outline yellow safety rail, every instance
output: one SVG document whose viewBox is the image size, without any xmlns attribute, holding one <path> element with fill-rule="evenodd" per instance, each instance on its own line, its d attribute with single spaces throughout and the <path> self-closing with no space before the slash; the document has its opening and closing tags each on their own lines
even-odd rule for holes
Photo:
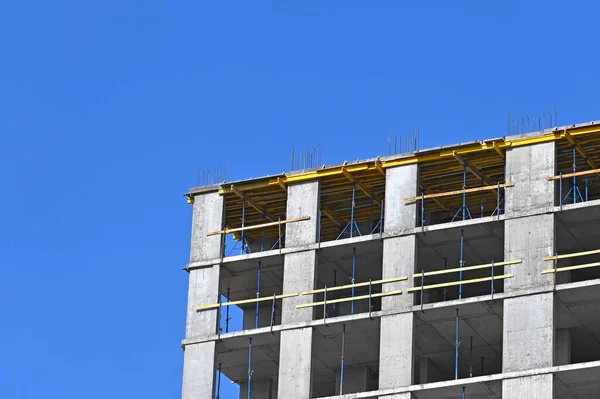
<svg viewBox="0 0 600 399">
<path fill-rule="evenodd" d="M 384 292 L 372 294 L 368 294 L 351 297 L 342 298 L 324 301 L 314 302 L 305 304 L 301 304 L 296 306 L 297 309 L 317 306 L 324 305 L 339 303 L 365 299 L 381 297 L 401 294 L 403 292 L 400 290 L 396 290 L 394 291 Z"/>
<path fill-rule="evenodd" d="M 413 278 L 417 278 L 443 274 L 448 273 L 473 270 L 484 269 L 493 267 L 509 265 L 518 264 L 522 263 L 522 259 L 517 260 L 506 261 L 495 263 L 482 264 L 460 268 L 447 269 L 413 274 Z"/>
<path fill-rule="evenodd" d="M 365 282 L 351 284 L 339 286 L 330 287 L 302 292 L 302 295 L 316 294 L 346 289 L 374 285 L 382 284 L 401 281 L 407 280 L 407 276 L 400 276 L 402 277 L 397 277 Z M 329 300 L 328 303 L 332 303 Z"/>
<path fill-rule="evenodd" d="M 557 267 L 541 271 L 541 274 L 547 274 L 575 270 L 596 267 L 600 266 L 600 262 L 593 262 L 584 264 L 568 266 L 564 267 Z M 561 259 L 591 255 L 596 254 L 600 254 L 600 249 L 593 250 L 573 253 L 549 256 L 543 258 L 544 261 L 552 261 L 556 262 L 557 260 Z"/>
<path fill-rule="evenodd" d="M 466 280 L 456 281 L 445 283 L 441 283 L 437 284 L 420 286 L 409 288 L 406 292 L 414 292 L 429 289 L 441 288 L 451 286 L 463 285 L 476 283 L 489 281 L 494 280 L 500 280 L 514 277 L 514 274 L 506 274 L 504 275 L 500 275 L 492 277 L 488 277 Z"/>
<path fill-rule="evenodd" d="M 269 301 L 292 297 L 295 297 L 299 295 L 298 293 L 292 293 L 288 294 L 285 294 L 248 299 L 228 302 L 224 302 L 220 303 L 195 306 L 193 310 L 199 311 L 212 309 L 216 309 L 220 307 L 243 304 L 254 303 L 258 302 Z"/>
</svg>

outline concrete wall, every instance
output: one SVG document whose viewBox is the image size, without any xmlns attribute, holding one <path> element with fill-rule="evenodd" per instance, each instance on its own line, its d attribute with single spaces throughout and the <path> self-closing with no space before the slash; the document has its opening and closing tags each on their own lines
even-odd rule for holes
<svg viewBox="0 0 600 399">
<path fill-rule="evenodd" d="M 218 324 L 218 312 L 214 310 L 198 312 L 194 311 L 195 306 L 219 302 L 220 265 L 216 264 L 208 267 L 190 270 L 189 275 L 188 298 L 186 324 L 186 339 L 214 334 Z M 208 237 L 206 233 L 222 229 L 224 202 L 222 196 L 215 192 L 195 195 L 194 201 L 192 225 L 192 236 L 190 252 L 190 262 L 195 262 L 220 258 L 222 251 L 222 239 L 221 235 Z M 215 358 L 215 342 L 205 342 L 200 344 L 186 345 L 184 353 L 184 361 L 182 399 L 212 398 L 214 388 Z"/>
<path fill-rule="evenodd" d="M 502 385 L 502 399 L 521 399 L 525 398 L 530 399 L 554 399 L 553 377 L 551 373 L 550 374 L 542 375 L 503 380 Z"/>
<path fill-rule="evenodd" d="M 386 169 L 386 185 L 384 211 L 384 227 L 386 232 L 391 232 L 400 231 L 406 229 L 414 228 L 416 224 L 416 203 L 405 203 L 402 198 L 412 197 L 417 195 L 418 165 L 408 165 L 404 166 Z"/>
<path fill-rule="evenodd" d="M 552 207 L 554 203 L 554 183 L 546 178 L 555 175 L 556 144 L 552 142 L 527 146 L 514 148 L 506 151 L 506 182 L 515 184 L 514 188 L 506 188 L 506 213 L 511 214 L 517 212 L 546 207 Z"/>
</svg>

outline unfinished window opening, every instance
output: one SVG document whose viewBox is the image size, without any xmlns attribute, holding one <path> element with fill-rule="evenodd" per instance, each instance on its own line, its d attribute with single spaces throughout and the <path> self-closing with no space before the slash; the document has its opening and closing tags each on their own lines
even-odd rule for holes
<svg viewBox="0 0 600 399">
<path fill-rule="evenodd" d="M 342 167 L 342 173 L 321 180 L 319 242 L 383 233 L 383 212 L 385 192 L 385 172 L 377 161 L 373 166 L 362 165 L 358 167 L 351 165 Z"/>
<path fill-rule="evenodd" d="M 223 230 L 216 233 L 228 236 L 224 239 L 223 252 L 223 257 L 267 251 L 285 247 L 285 224 L 296 222 L 296 220 L 286 220 L 287 192 L 283 186 L 263 184 L 256 188 L 246 188 L 242 185 L 237 186 L 232 184 L 221 188 L 220 193 L 225 196 L 225 210 Z"/>
<path fill-rule="evenodd" d="M 278 390 L 279 357 L 280 345 L 280 334 L 276 332 L 249 336 L 231 337 L 218 342 L 216 348 L 215 397 L 226 397 L 222 395 L 232 392 L 231 383 L 236 385 L 234 391 L 239 392 L 239 398 L 276 398 Z"/>
<path fill-rule="evenodd" d="M 597 235 L 600 230 L 600 208 L 594 206 L 580 209 L 574 209 L 566 210 L 561 213 L 556 213 L 556 254 L 544 258 L 545 264 L 542 273 L 554 275 L 554 283 L 559 284 L 596 279 L 600 279 L 600 244 L 597 239 Z"/>
<path fill-rule="evenodd" d="M 424 312 L 415 312 L 416 319 L 415 326 L 415 382 L 419 384 L 489 375 L 502 372 L 503 312 L 503 301 L 486 301 L 462 305 L 458 307 L 445 307 L 428 310 Z"/>
<path fill-rule="evenodd" d="M 413 288 L 408 289 L 414 296 L 416 305 L 487 295 L 503 292 L 505 279 L 512 276 L 504 273 L 504 265 L 522 263 L 518 260 L 513 260 L 508 263 L 504 261 L 504 222 L 472 225 L 465 228 L 447 229 L 429 232 L 425 235 L 419 235 L 417 243 L 417 261 L 415 274 L 409 277 L 413 280 Z"/>
<path fill-rule="evenodd" d="M 386 283 L 381 281 L 382 273 L 382 242 L 378 240 L 369 240 L 350 245 L 335 246 L 321 249 L 318 257 L 317 282 L 315 290 L 305 293 L 313 296 L 313 302 L 309 305 L 315 309 L 314 314 L 315 319 L 329 318 L 354 314 L 377 311 L 381 309 L 381 303 L 382 291 L 387 292 Z"/>
<path fill-rule="evenodd" d="M 312 398 L 378 390 L 380 325 L 379 319 L 352 320 L 345 324 L 338 323 L 327 326 L 318 326 L 314 328 L 313 337 L 312 359 L 313 369 L 313 387 Z"/>
<path fill-rule="evenodd" d="M 563 205 L 584 202 L 590 200 L 600 199 L 600 166 L 600 155 L 597 151 L 600 147 L 600 134 L 590 134 L 578 136 L 572 134 L 565 130 L 563 134 L 564 138 L 556 142 L 556 176 L 548 176 L 548 179 L 556 182 L 556 205 Z"/>
<path fill-rule="evenodd" d="M 219 315 L 219 325 L 215 334 L 226 334 L 235 331 L 266 327 L 272 327 L 281 324 L 281 300 L 287 296 L 282 292 L 283 284 L 283 262 L 281 257 L 272 256 L 253 260 L 246 259 L 241 261 L 225 262 L 221 265 L 220 299 L 218 303 L 208 304 L 195 307 L 196 312 L 212 311 L 217 310 Z"/>
<path fill-rule="evenodd" d="M 510 182 L 505 182 L 505 156 L 503 151 L 492 142 L 488 145 L 493 149 L 469 153 L 461 153 L 460 148 L 445 156 L 441 156 L 435 161 L 420 164 L 418 196 L 403 199 L 408 204 L 417 202 L 417 228 L 435 224 L 493 216 L 497 217 L 504 213 L 504 191 L 512 186 Z"/>
</svg>

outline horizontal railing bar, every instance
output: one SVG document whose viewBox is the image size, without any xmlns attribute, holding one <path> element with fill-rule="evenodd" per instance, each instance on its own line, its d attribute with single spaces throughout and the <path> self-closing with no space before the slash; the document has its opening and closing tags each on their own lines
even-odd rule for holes
<svg viewBox="0 0 600 399">
<path fill-rule="evenodd" d="M 244 231 L 262 228 L 267 227 L 280 225 L 281 224 L 290 223 L 308 220 L 310 219 L 310 215 L 301 217 L 272 222 L 264 223 L 257 225 L 248 226 L 244 227 L 229 229 L 222 230 L 218 231 L 209 232 L 205 235 L 210 236 L 222 234 L 227 234 L 235 232 Z"/>
<path fill-rule="evenodd" d="M 559 255 L 547 256 L 543 258 L 544 261 L 555 260 L 567 258 L 576 257 L 600 253 L 600 249 L 595 249 L 597 250 L 593 250 L 587 251 L 574 253 L 564 254 Z"/>
<path fill-rule="evenodd" d="M 254 298 L 248 299 L 235 301 L 212 304 L 202 305 L 194 307 L 194 310 L 198 311 L 201 310 L 214 309 L 225 306 L 244 304 L 260 302 L 265 301 L 272 301 L 274 296 L 264 296 L 266 297 Z M 293 293 L 289 294 L 276 295 L 274 299 L 280 299 L 298 296 L 298 293 Z"/>
<path fill-rule="evenodd" d="M 572 173 L 562 174 L 562 178 L 568 178 L 577 176 L 581 176 L 600 173 L 600 169 L 591 169 L 593 170 L 589 170 Z M 557 180 L 561 179 L 561 175 L 555 175 L 557 176 L 552 176 L 547 178 L 548 181 Z"/>
<path fill-rule="evenodd" d="M 401 294 L 402 292 L 400 289 L 395 291 L 377 293 L 370 295 L 369 294 L 352 297 L 341 298 L 332 300 L 327 300 L 325 304 L 331 304 L 344 302 L 348 302 L 357 300 L 368 299 L 369 297 L 373 298 L 382 297 Z M 317 306 L 324 305 L 326 301 L 320 301 L 318 302 L 314 302 L 305 304 L 301 304 L 296 306 L 297 309 Z"/>
<path fill-rule="evenodd" d="M 593 262 L 595 263 L 590 263 L 570 266 L 552 269 L 547 269 L 542 271 L 541 274 L 547 274 L 566 271 L 575 270 L 594 267 L 600 266 L 600 262 Z"/>
<path fill-rule="evenodd" d="M 456 272 L 483 269 L 489 268 L 493 265 L 494 267 L 498 266 L 502 266 L 522 263 L 522 259 L 517 260 L 507 261 L 502 262 L 477 265 L 464 267 L 462 268 L 457 268 L 441 270 L 422 273 L 414 274 L 413 275 L 414 278 L 425 276 L 425 277 L 430 276 Z"/>
<path fill-rule="evenodd" d="M 386 278 L 388 279 L 377 280 L 369 282 L 364 282 L 345 285 L 339 286 L 335 286 L 326 288 L 318 289 L 302 292 L 302 295 L 316 294 L 325 292 L 325 290 L 328 292 L 334 291 L 351 288 L 367 286 L 372 285 L 376 285 L 394 282 L 407 280 L 407 276 L 400 276 L 402 277 Z M 330 301 L 327 302 L 330 303 Z"/>
<path fill-rule="evenodd" d="M 478 187 L 474 188 L 438 193 L 428 194 L 423 196 L 419 196 L 404 198 L 403 201 L 408 202 L 413 202 L 423 199 L 440 198 L 438 197 L 452 196 L 461 194 L 466 193 L 473 193 L 483 191 L 491 191 L 496 190 L 499 188 L 515 187 L 513 183 L 506 183 L 504 184 L 494 185 Z"/>
<path fill-rule="evenodd" d="M 487 277 L 475 279 L 466 280 L 430 285 L 413 287 L 408 289 L 407 292 L 414 292 L 422 290 L 429 289 L 439 288 L 451 286 L 463 285 L 482 282 L 494 280 L 498 280 L 503 279 L 510 278 L 514 277 L 514 274 L 506 274 L 498 276 L 491 277 Z"/>
</svg>

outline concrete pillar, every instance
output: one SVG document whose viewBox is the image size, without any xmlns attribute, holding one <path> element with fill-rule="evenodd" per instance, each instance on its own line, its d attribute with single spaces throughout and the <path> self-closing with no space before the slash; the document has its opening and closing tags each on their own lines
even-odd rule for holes
<svg viewBox="0 0 600 399">
<path fill-rule="evenodd" d="M 525 398 L 532 399 L 554 399 L 553 374 L 546 374 L 544 375 L 540 375 L 510 379 L 506 379 L 502 381 L 502 399 L 521 399 Z"/>
<path fill-rule="evenodd" d="M 281 335 L 278 386 L 278 399 L 297 398 L 310 398 L 312 394 L 312 339 L 313 331 L 311 327 L 282 331 Z M 310 220 L 286 224 L 286 248 L 299 247 L 315 243 L 317 238 L 319 222 L 319 210 L 320 184 L 317 180 L 288 186 L 287 218 L 310 216 Z M 316 271 L 317 257 L 315 249 L 285 254 L 284 262 L 283 293 L 290 293 L 306 291 L 314 288 L 316 283 Z M 313 302 L 313 295 L 301 296 L 283 299 L 282 308 L 282 324 L 312 321 L 314 308 L 295 309 L 297 304 Z"/>
<path fill-rule="evenodd" d="M 554 201 L 554 181 L 548 181 L 547 177 L 555 175 L 556 144 L 552 142 L 514 148 L 506 151 L 506 181 L 516 185 L 506 189 L 506 214 L 543 208 L 554 207 Z"/>
<path fill-rule="evenodd" d="M 251 385 L 251 399 L 276 399 L 277 385 L 273 380 L 269 378 L 254 380 L 252 380 Z M 239 395 L 239 399 L 248 399 L 248 387 L 247 382 L 243 382 L 239 384 L 240 388 Z"/>
<path fill-rule="evenodd" d="M 215 333 L 218 326 L 218 314 L 217 310 L 198 312 L 194 311 L 195 306 L 219 302 L 220 265 L 217 263 L 211 266 L 189 270 L 188 300 L 186 324 L 186 339 L 211 335 Z M 193 207 L 192 236 L 190 254 L 190 263 L 199 261 L 212 260 L 218 261 L 222 252 L 222 236 L 216 236 L 207 237 L 206 233 L 222 229 L 224 206 L 223 197 L 216 192 L 209 192 L 195 195 Z M 184 361 L 182 399 L 211 398 L 214 390 L 215 356 L 215 342 L 205 342 L 186 346 L 184 352 Z"/>
<path fill-rule="evenodd" d="M 380 344 L 379 389 L 385 389 L 411 385 L 413 380 L 414 318 L 412 311 L 413 296 L 406 291 L 412 284 L 412 275 L 415 269 L 416 255 L 416 235 L 386 238 L 383 245 L 382 278 L 405 276 L 409 278 L 405 281 L 384 285 L 385 291 L 402 290 L 401 295 L 382 298 L 382 312 L 406 312 L 399 314 L 381 316 Z M 384 232 L 399 231 L 414 228 L 416 215 L 416 207 L 415 203 L 407 205 L 403 202 L 402 198 L 413 196 L 417 193 L 417 165 L 411 165 L 386 170 L 386 200 L 384 226 Z"/>
<path fill-rule="evenodd" d="M 567 365 L 571 363 L 571 332 L 569 328 L 565 328 L 563 329 L 557 329 L 555 332 L 555 359 L 554 366 Z"/>
</svg>

